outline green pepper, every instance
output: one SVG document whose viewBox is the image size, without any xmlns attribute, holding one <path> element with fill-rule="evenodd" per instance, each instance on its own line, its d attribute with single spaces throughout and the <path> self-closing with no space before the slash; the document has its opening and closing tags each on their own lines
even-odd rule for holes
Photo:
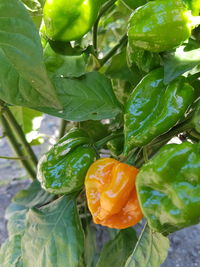
<svg viewBox="0 0 200 267">
<path fill-rule="evenodd" d="M 96 157 L 96 153 L 91 145 L 89 136 L 81 129 L 73 128 L 50 149 L 47 153 L 43 155 L 39 162 L 38 167 L 37 177 L 41 184 L 43 188 L 47 191 L 51 193 L 58 194 L 70 193 L 78 191 L 83 187 L 85 175 L 90 165 L 92 164 Z"/>
<path fill-rule="evenodd" d="M 125 144 L 124 153 L 127 154 L 133 147 L 141 147 L 148 144 L 155 138 L 171 129 L 174 126 L 184 117 L 185 113 L 194 100 L 194 90 L 192 86 L 187 83 L 184 77 L 180 77 L 172 81 L 167 87 L 163 82 L 164 76 L 163 69 L 161 68 L 153 71 L 146 75 L 136 87 L 131 94 L 125 106 L 124 122 Z"/>
<path fill-rule="evenodd" d="M 141 168 L 138 175 L 137 174 L 136 184 L 139 201 L 144 215 L 147 219 L 149 226 L 156 231 L 167 234 L 191 225 L 196 224 L 200 222 L 200 144 L 194 144 L 187 142 L 180 144 L 173 144 L 165 145 L 160 151 L 160 152 Z"/>
<path fill-rule="evenodd" d="M 100 121 L 87 120 L 89 121 L 84 121 L 80 122 L 80 127 L 85 130 L 93 141 L 96 142 L 102 139 L 108 135 L 109 135 L 109 132 L 108 125 L 104 124 Z"/>
<path fill-rule="evenodd" d="M 110 152 L 113 157 L 117 157 L 123 152 L 124 138 L 123 136 L 118 136 L 120 137 L 117 137 L 107 142 L 107 147 L 110 151 Z M 116 132 L 119 133 L 120 133 L 120 131 Z"/>
<path fill-rule="evenodd" d="M 147 0 L 122 0 L 122 3 L 123 1 L 128 8 L 129 6 L 129 8 L 134 10 L 135 9 L 147 3 L 149 1 Z"/>
<path fill-rule="evenodd" d="M 150 52 L 138 47 L 127 45 L 127 60 L 128 66 L 131 68 L 135 63 L 139 69 L 140 70 L 143 72 L 147 73 L 152 70 L 156 68 L 160 67 L 161 59 L 160 55 L 157 53 Z"/>
<path fill-rule="evenodd" d="M 188 10 L 182 0 L 159 0 L 157 1 L 152 1 L 137 9 L 132 15 L 129 22 L 128 37 L 130 46 L 134 46 L 139 47 L 152 52 L 160 52 L 172 49 L 179 46 L 186 40 L 190 37 L 191 31 L 197 23 L 193 20 L 196 18 L 191 15 L 191 11 Z"/>
<path fill-rule="evenodd" d="M 79 0 L 68 1 L 62 0 L 46 0 L 43 11 L 44 15 L 44 21 L 46 28 L 46 34 L 50 39 L 58 41 L 70 41 L 79 39 L 85 35 L 92 27 L 97 17 L 101 4 L 102 0 L 87 0 L 89 1 Z"/>
</svg>

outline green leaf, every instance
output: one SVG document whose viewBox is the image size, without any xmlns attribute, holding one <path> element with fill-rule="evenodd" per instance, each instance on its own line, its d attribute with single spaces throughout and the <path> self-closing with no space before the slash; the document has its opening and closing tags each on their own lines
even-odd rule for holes
<svg viewBox="0 0 200 267">
<path fill-rule="evenodd" d="M 112 118 L 121 112 L 121 107 L 113 91 L 111 81 L 104 75 L 97 72 L 90 72 L 78 78 L 68 78 L 54 77 L 55 86 L 57 91 L 58 96 L 64 107 L 63 111 L 58 112 L 54 109 L 42 108 L 40 110 L 55 116 L 63 118 L 67 120 L 77 121 L 92 120 L 98 120 Z"/>
<path fill-rule="evenodd" d="M 39 182 L 38 181 L 34 181 L 29 187 L 30 188 L 26 189 L 20 191 L 16 194 L 12 200 L 14 202 L 25 207 L 31 208 L 43 205 L 51 201 L 55 196 L 49 193 L 42 189 Z"/>
<path fill-rule="evenodd" d="M 24 107 L 18 106 L 11 106 L 10 109 L 17 121 L 21 127 L 26 136 L 27 141 L 30 143 L 36 142 L 35 143 L 37 144 L 38 142 L 36 141 L 42 140 L 42 136 L 41 135 L 38 131 L 41 125 L 41 124 L 43 117 L 43 113 L 40 112 L 35 110 Z"/>
<path fill-rule="evenodd" d="M 25 226 L 25 221 L 27 210 L 28 209 L 23 209 L 25 210 L 20 210 L 16 212 L 12 215 L 8 221 L 7 227 L 9 236 L 9 238 L 15 235 L 20 235 L 22 236 L 24 232 Z"/>
<path fill-rule="evenodd" d="M 0 266 L 3 267 L 23 267 L 23 265 L 21 255 L 21 235 L 14 235 L 11 239 L 6 241 L 2 246 L 0 250 Z"/>
<path fill-rule="evenodd" d="M 196 49 L 189 51 L 185 52 L 180 48 L 184 47 L 180 47 L 174 54 L 168 54 L 168 55 L 164 57 L 164 83 L 167 84 L 169 83 L 177 77 L 192 69 L 196 66 L 200 64 L 200 49 Z"/>
<path fill-rule="evenodd" d="M 83 238 L 84 240 L 83 232 L 77 210 L 74 196 L 68 195 L 69 196 L 64 196 L 53 202 L 39 209 L 33 209 L 28 212 L 27 219 L 27 227 L 24 235 L 22 239 L 22 246 L 24 267 L 65 267 L 63 266 L 77 267 L 82 258 L 83 250 Z"/>
<path fill-rule="evenodd" d="M 16 203 L 12 203 L 7 207 L 5 215 L 6 220 L 10 220 L 10 218 L 13 218 L 11 217 L 20 211 L 26 210 L 26 207 L 23 206 Z"/>
<path fill-rule="evenodd" d="M 90 225 L 87 225 L 85 233 L 85 254 L 84 252 L 86 265 L 88 267 L 95 267 L 96 265 L 97 260 L 99 255 L 98 254 L 96 240 L 97 242 L 96 231 L 96 230 L 93 224 L 88 224 Z"/>
<path fill-rule="evenodd" d="M 6 218 L 8 221 L 8 225 L 7 223 L 9 238 L 2 246 L 0 250 L 0 266 L 5 267 L 21 267 L 23 266 L 22 262 L 21 251 L 21 239 L 24 233 L 25 227 L 25 221 L 27 210 L 27 209 L 21 206 L 14 204 L 10 204 L 6 211 Z"/>
<path fill-rule="evenodd" d="M 167 256 L 168 252 L 169 244 L 169 240 L 161 234 L 156 232 L 154 232 L 146 225 L 142 232 L 140 237 L 134 249 L 134 250 L 128 259 L 125 265 L 125 267 L 158 267 L 163 263 Z"/>
<path fill-rule="evenodd" d="M 137 238 L 136 233 L 133 228 L 128 228 L 126 229 L 120 230 L 113 240 L 110 240 L 103 248 L 100 255 L 99 261 L 98 261 L 96 266 L 99 267 L 110 267 L 112 266 L 117 267 L 123 267 L 128 257 L 131 253 L 134 248 L 137 241 Z"/>
<path fill-rule="evenodd" d="M 42 49 L 38 32 L 34 24 L 24 6 L 19 0 L 0 1 L 0 60 L 1 64 L 0 75 L 0 98 L 6 102 L 12 104 L 26 106 L 33 108 L 44 106 L 58 108 L 62 108 L 56 97 L 55 90 L 47 75 L 43 60 Z"/>
</svg>

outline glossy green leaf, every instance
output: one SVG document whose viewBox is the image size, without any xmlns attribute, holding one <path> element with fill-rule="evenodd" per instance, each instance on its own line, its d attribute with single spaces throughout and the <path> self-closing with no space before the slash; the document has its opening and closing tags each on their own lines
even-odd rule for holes
<svg viewBox="0 0 200 267">
<path fill-rule="evenodd" d="M 173 80 L 177 77 L 192 69 L 196 66 L 200 64 L 200 49 L 196 49 L 189 51 L 185 52 L 181 49 L 179 49 L 173 54 L 169 54 L 165 57 L 164 58 L 164 83 L 167 84 Z"/>
<path fill-rule="evenodd" d="M 129 228 L 121 230 L 112 240 L 111 240 L 103 247 L 99 260 L 96 266 L 99 267 L 109 267 L 111 266 L 120 267 L 124 266 L 125 263 L 134 248 L 137 241 L 137 238 L 136 233 L 133 228 Z M 117 256 L 117 261 L 116 259 Z"/>
<path fill-rule="evenodd" d="M 97 72 L 90 72 L 78 78 L 70 78 L 54 77 L 54 81 L 57 93 L 58 96 L 64 107 L 63 111 L 56 111 L 55 109 L 41 108 L 40 110 L 55 116 L 63 118 L 67 120 L 79 121 L 90 120 L 98 120 L 110 118 L 114 117 L 121 112 L 121 107 L 113 91 L 111 81 L 103 75 Z"/>
<path fill-rule="evenodd" d="M 55 196 L 51 194 L 42 189 L 39 182 L 38 181 L 34 181 L 29 187 L 30 188 L 26 189 L 20 191 L 16 194 L 12 200 L 14 202 L 18 204 L 18 205 L 22 205 L 29 208 L 40 206 L 45 204 L 51 201 L 54 197 Z"/>
<path fill-rule="evenodd" d="M 79 263 L 81 260 L 83 252 L 83 233 L 80 221 L 78 215 L 74 196 L 70 195 L 59 198 L 54 202 L 53 202 L 39 209 L 33 209 L 28 212 L 27 219 L 27 226 L 22 241 L 22 246 L 24 266 L 22 267 L 63 267 L 67 266 L 74 267 L 78 267 Z"/>
<path fill-rule="evenodd" d="M 146 225 L 142 232 L 134 249 L 132 253 L 128 259 L 125 265 L 125 267 L 158 267 L 163 263 L 167 256 L 169 247 L 169 240 L 161 234 L 156 232 L 154 232 Z"/>
<path fill-rule="evenodd" d="M 26 106 L 34 108 L 44 106 L 58 108 L 62 108 L 56 97 L 55 90 L 47 75 L 43 60 L 42 49 L 38 32 L 35 26 L 23 4 L 18 0 L 0 1 L 0 60 L 1 64 L 0 77 L 0 98 L 11 104 Z"/>
</svg>

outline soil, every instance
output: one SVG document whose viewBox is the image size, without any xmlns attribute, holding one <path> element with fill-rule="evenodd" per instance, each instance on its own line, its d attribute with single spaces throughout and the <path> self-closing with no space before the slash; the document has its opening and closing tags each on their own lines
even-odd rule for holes
<svg viewBox="0 0 200 267">
<path fill-rule="evenodd" d="M 168 257 L 165 262 L 160 266 L 165 267 L 200 267 L 200 224 L 182 230 L 170 235 L 170 241 L 171 245 L 169 251 Z M 21 168 L 17 162 L 15 161 L 0 159 L 0 245 L 6 240 L 7 236 L 6 226 L 6 222 L 4 218 L 6 208 L 9 204 L 11 199 L 15 194 L 18 190 L 25 188 L 29 183 L 29 181 L 25 179 L 26 175 L 25 171 Z M 37 155 L 41 155 L 47 148 L 49 137 L 53 138 L 56 130 L 59 123 L 58 119 L 46 115 L 42 123 L 41 132 L 47 135 L 45 144 L 42 146 L 34 148 Z M 5 138 L 1 138 L 0 141 L 0 155 L 9 156 L 13 155 L 11 150 Z"/>
</svg>

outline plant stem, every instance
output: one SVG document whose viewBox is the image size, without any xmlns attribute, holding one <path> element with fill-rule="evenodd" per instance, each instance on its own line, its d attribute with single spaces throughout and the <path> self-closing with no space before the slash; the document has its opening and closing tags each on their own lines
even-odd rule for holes
<svg viewBox="0 0 200 267">
<path fill-rule="evenodd" d="M 27 157 L 10 157 L 4 156 L 0 156 L 0 159 L 4 159 L 13 160 L 27 160 Z"/>
<path fill-rule="evenodd" d="M 117 0 L 111 0 L 105 4 L 100 11 L 98 16 L 94 24 L 93 29 L 93 46 L 96 53 L 97 51 L 97 42 L 98 26 L 99 22 L 102 16 L 113 6 L 116 1 Z"/>
<path fill-rule="evenodd" d="M 116 53 L 119 48 L 125 45 L 126 45 L 128 38 L 126 34 L 123 36 L 122 36 L 118 43 L 107 53 L 108 54 L 104 56 L 100 61 L 101 66 L 102 66 Z"/>
<path fill-rule="evenodd" d="M 28 160 L 24 160 L 25 156 L 27 159 L 26 155 L 24 155 L 20 144 L 17 141 L 15 137 L 9 124 L 4 116 L 4 115 L 0 114 L 2 115 L 0 116 L 3 129 L 4 133 L 7 137 L 10 142 L 10 143 L 18 157 L 21 158 L 21 162 L 23 166 L 26 170 L 27 172 L 33 180 L 36 179 L 36 173 L 34 169 L 32 167 Z M 23 157 L 23 161 L 22 159 Z"/>
<path fill-rule="evenodd" d="M 60 125 L 58 139 L 60 139 L 64 136 L 67 124 L 67 121 L 63 119 L 62 118 Z"/>
<path fill-rule="evenodd" d="M 191 129 L 191 120 L 189 119 L 184 122 L 176 126 L 170 131 L 168 133 L 164 134 L 151 143 L 144 148 L 146 148 L 146 152 L 145 158 L 143 154 L 140 155 L 135 163 L 138 168 L 142 166 L 145 162 L 146 164 L 146 157 L 150 158 L 156 154 L 160 149 L 160 148 L 168 142 L 173 137 L 180 133 L 188 130 Z"/>
<path fill-rule="evenodd" d="M 156 139 L 151 143 L 149 144 L 152 146 L 156 144 L 160 144 L 158 143 L 162 142 L 166 140 L 169 140 L 175 136 L 180 133 L 191 129 L 192 127 L 191 119 L 187 119 L 187 120 L 178 125 L 173 128 L 168 132 L 162 135 Z"/>
<path fill-rule="evenodd" d="M 33 151 L 30 145 L 27 141 L 24 133 L 22 129 L 14 117 L 12 113 L 9 108 L 5 105 L 5 103 L 1 101 L 0 103 L 2 107 L 2 111 L 7 121 L 10 125 L 13 130 L 21 143 L 23 146 L 25 151 L 29 157 L 31 162 L 36 169 L 37 165 L 38 161 L 36 156 Z"/>
</svg>

